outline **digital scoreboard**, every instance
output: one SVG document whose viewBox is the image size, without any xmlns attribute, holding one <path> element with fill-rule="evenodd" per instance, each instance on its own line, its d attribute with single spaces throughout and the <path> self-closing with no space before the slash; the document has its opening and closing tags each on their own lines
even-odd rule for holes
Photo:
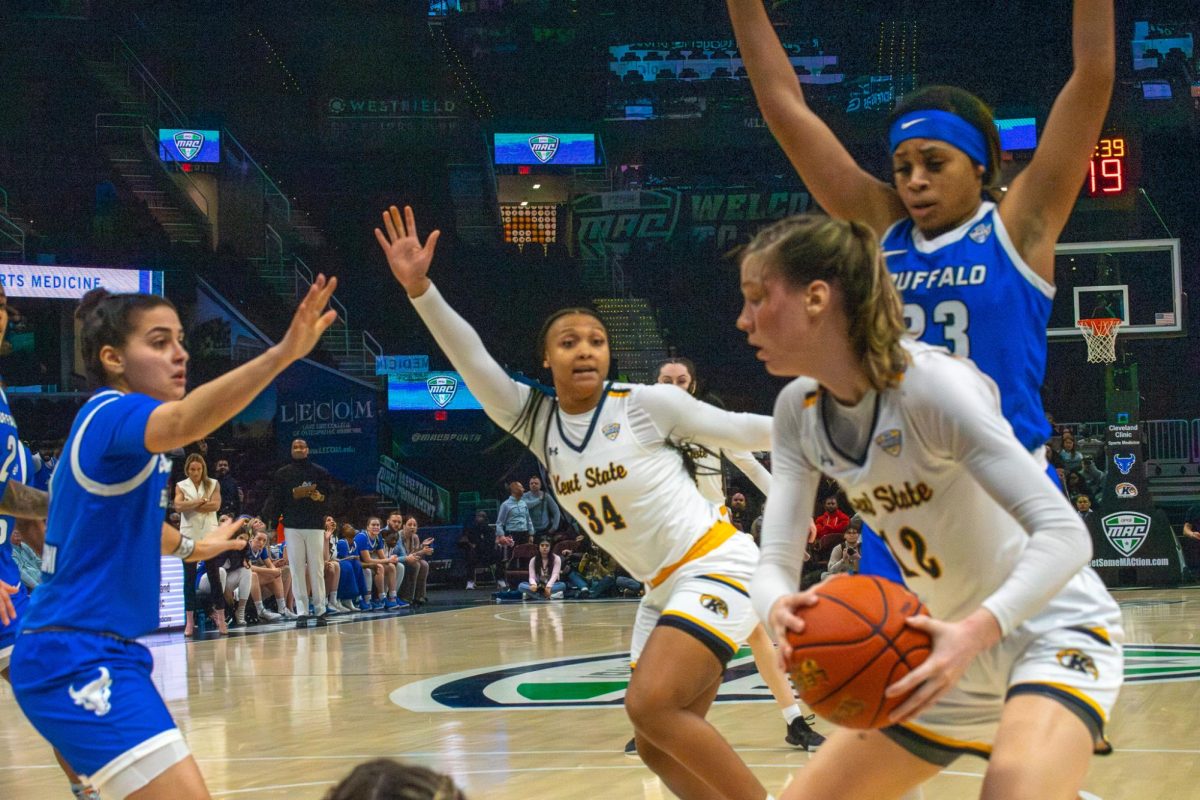
<svg viewBox="0 0 1200 800">
<path fill-rule="evenodd" d="M 1103 198 L 1123 195 L 1136 189 L 1130 167 L 1130 140 L 1125 136 L 1104 136 L 1099 140 L 1093 151 L 1083 189 L 1085 196 L 1092 198 Z"/>
</svg>

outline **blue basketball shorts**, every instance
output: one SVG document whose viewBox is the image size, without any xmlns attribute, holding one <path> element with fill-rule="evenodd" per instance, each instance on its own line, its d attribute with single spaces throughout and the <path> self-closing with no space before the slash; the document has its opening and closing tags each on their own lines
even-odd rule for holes
<svg viewBox="0 0 1200 800">
<path fill-rule="evenodd" d="M 153 663 L 149 650 L 137 642 L 86 631 L 26 631 L 19 636 L 12 655 L 10 676 L 17 701 L 25 715 L 43 737 L 58 749 L 74 770 L 89 780 L 105 797 L 110 794 L 122 796 L 138 789 L 190 754 L 151 678 Z"/>
<path fill-rule="evenodd" d="M 28 607 L 30 596 L 26 588 L 21 584 L 18 593 L 10 596 L 17 614 L 16 619 L 8 624 L 0 623 L 0 672 L 4 671 L 8 666 L 12 651 L 20 631 L 24 615 Z"/>
</svg>

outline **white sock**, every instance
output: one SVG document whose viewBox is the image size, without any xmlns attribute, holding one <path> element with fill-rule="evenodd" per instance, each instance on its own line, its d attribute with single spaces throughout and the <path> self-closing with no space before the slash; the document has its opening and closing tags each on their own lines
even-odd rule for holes
<svg viewBox="0 0 1200 800">
<path fill-rule="evenodd" d="M 260 599 L 259 601 L 255 601 L 255 606 L 257 611 L 261 614 L 265 611 L 263 603 Z"/>
<path fill-rule="evenodd" d="M 794 704 L 789 707 L 781 711 L 786 723 L 790 725 L 794 720 L 802 716 L 802 712 L 798 704 Z"/>
<path fill-rule="evenodd" d="M 395 600 L 397 596 L 397 592 L 394 590 L 388 593 L 388 597 L 393 600 Z"/>
</svg>

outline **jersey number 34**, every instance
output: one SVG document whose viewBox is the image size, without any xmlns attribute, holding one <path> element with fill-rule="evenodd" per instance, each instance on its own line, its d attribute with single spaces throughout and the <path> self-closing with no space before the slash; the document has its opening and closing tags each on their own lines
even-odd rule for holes
<svg viewBox="0 0 1200 800">
<path fill-rule="evenodd" d="M 599 516 L 595 507 L 592 503 L 585 501 L 578 503 L 578 508 L 582 515 L 586 518 L 589 528 L 594 535 L 600 535 L 604 533 L 606 524 L 614 530 L 620 530 L 626 528 L 626 524 L 622 517 L 615 508 L 611 500 L 607 495 L 603 495 L 601 499 Z"/>
</svg>

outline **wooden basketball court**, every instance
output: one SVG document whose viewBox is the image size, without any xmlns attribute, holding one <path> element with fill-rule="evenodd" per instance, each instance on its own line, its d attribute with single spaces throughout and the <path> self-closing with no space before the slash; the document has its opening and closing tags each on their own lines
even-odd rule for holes
<svg viewBox="0 0 1200 800">
<path fill-rule="evenodd" d="M 628 673 L 625 654 L 635 609 L 634 602 L 555 602 L 520 605 L 484 605 L 405 616 L 362 617 L 303 632 L 281 626 L 212 641 L 186 642 L 179 635 L 154 640 L 155 676 L 216 797 L 318 798 L 355 764 L 378 755 L 410 760 L 453 774 L 471 798 L 670 798 L 670 794 L 641 762 L 621 753 L 631 731 L 619 702 Z M 1104 800 L 1183 800 L 1200 797 L 1200 728 L 1196 721 L 1200 650 L 1196 623 L 1200 594 L 1195 590 L 1119 591 L 1127 633 L 1127 679 L 1109 733 L 1117 752 L 1094 761 L 1086 789 Z M 711 718 L 773 793 L 810 757 L 785 745 L 783 720 L 745 658 L 736 659 Z M 0 683 L 0 796 L 6 800 L 39 800 L 70 795 L 49 749 L 22 716 L 6 683 Z M 965 756 L 925 787 L 926 800 L 977 797 L 985 762 Z"/>
</svg>

